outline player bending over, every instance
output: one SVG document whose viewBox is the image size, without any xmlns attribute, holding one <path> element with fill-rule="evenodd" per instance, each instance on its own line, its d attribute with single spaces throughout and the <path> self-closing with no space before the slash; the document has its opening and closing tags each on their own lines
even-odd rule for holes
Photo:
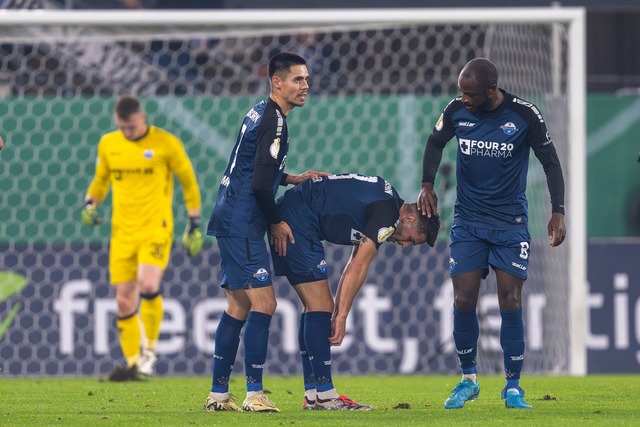
<svg viewBox="0 0 640 427">
<path fill-rule="evenodd" d="M 415 203 L 407 204 L 390 184 L 381 177 L 352 174 L 341 174 L 309 180 L 286 192 L 278 201 L 282 218 L 291 228 L 296 243 L 270 235 L 275 276 L 286 276 L 298 295 L 304 307 L 300 320 L 298 339 L 303 369 L 304 393 L 303 410 L 373 410 L 371 406 L 362 404 L 337 393 L 332 380 L 330 345 L 339 346 L 345 338 L 347 317 L 354 300 L 364 281 L 371 263 L 382 243 L 391 241 L 404 247 L 426 243 L 433 247 L 439 228 L 439 219 L 436 214 L 428 218 L 419 214 Z M 351 256 L 342 274 L 334 303 L 327 278 L 327 264 L 322 241 L 354 246 Z"/>
</svg>

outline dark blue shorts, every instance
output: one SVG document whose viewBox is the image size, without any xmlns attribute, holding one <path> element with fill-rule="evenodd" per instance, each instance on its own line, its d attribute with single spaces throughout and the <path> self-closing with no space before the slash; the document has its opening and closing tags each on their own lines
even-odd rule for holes
<svg viewBox="0 0 640 427">
<path fill-rule="evenodd" d="M 279 202 L 282 219 L 290 226 L 294 236 L 295 244 L 287 243 L 287 254 L 284 258 L 277 254 L 273 246 L 271 248 L 275 276 L 286 276 L 291 285 L 318 281 L 327 279 L 327 266 L 324 249 L 320 232 L 317 227 L 317 219 L 309 208 L 302 203 L 301 197 L 298 192 L 288 191 Z"/>
<path fill-rule="evenodd" d="M 498 230 L 474 227 L 465 225 L 454 224 L 451 230 L 450 257 L 449 264 L 451 277 L 461 274 L 483 269 L 483 279 L 488 275 L 490 265 L 494 269 L 500 270 L 522 279 L 526 281 L 530 254 L 530 235 L 526 228 L 507 230 Z"/>
<path fill-rule="evenodd" d="M 258 288 L 272 285 L 272 279 L 268 251 L 264 240 L 250 239 L 239 237 L 216 237 L 220 251 L 222 276 L 221 286 L 231 290 L 243 289 L 247 289 L 250 284 L 252 288 Z"/>
</svg>

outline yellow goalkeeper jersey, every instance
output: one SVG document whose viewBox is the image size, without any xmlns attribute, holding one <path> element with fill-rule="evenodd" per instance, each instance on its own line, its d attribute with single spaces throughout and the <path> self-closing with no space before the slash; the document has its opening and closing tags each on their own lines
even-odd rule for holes
<svg viewBox="0 0 640 427">
<path fill-rule="evenodd" d="M 163 228 L 173 233 L 173 216 L 172 207 L 174 174 L 179 178 L 183 191 L 187 210 L 201 208 L 201 196 L 192 165 L 180 140 L 169 132 L 154 126 L 149 126 L 147 134 L 139 140 L 134 142 L 126 139 L 122 132 L 118 130 L 104 135 L 99 142 L 95 176 L 86 194 L 102 201 L 112 185 L 112 237 L 118 236 L 126 241 L 128 236 L 133 237 L 143 229 L 147 230 Z"/>
</svg>

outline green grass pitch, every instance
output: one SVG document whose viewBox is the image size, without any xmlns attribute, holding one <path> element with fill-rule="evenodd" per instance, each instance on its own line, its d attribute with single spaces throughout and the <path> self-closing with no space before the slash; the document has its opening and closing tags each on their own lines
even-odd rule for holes
<svg viewBox="0 0 640 427">
<path fill-rule="evenodd" d="M 563 426 L 580 425 L 640 425 L 640 375 L 571 377 L 561 376 L 526 376 L 521 382 L 533 410 L 507 410 L 499 396 L 505 380 L 496 376 L 480 376 L 481 392 L 478 401 L 468 402 L 463 410 L 444 410 L 443 402 L 458 380 L 458 376 L 336 376 L 334 383 L 340 392 L 375 407 L 373 412 L 302 411 L 302 386 L 300 377 L 265 377 L 265 385 L 281 413 L 256 414 L 248 413 L 206 413 L 202 408 L 209 389 L 210 377 L 160 377 L 133 383 L 111 383 L 92 378 L 54 378 L 20 379 L 0 378 L 0 426 L 181 426 L 204 425 L 251 426 L 400 426 L 499 425 Z M 244 397 L 244 384 L 237 373 L 231 383 L 231 390 L 241 401 Z"/>
</svg>

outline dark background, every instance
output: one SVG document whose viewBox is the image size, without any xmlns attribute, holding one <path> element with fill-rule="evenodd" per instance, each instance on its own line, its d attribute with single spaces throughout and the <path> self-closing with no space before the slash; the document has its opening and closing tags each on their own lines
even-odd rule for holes
<svg viewBox="0 0 640 427">
<path fill-rule="evenodd" d="M 232 8 L 236 9 L 259 8 L 263 9 L 284 8 L 395 8 L 438 7 L 458 7 L 463 14 L 466 7 L 547 7 L 553 4 L 567 7 L 584 5 L 587 9 L 587 91 L 592 92 L 617 92 L 621 94 L 635 94 L 640 92 L 640 0 L 572 0 L 552 2 L 547 0 L 520 0 L 516 6 L 512 0 L 485 0 L 481 1 L 459 0 L 326 0 L 308 3 L 290 0 L 88 0 L 54 0 L 60 7 L 81 9 L 94 8 L 118 8 L 179 9 Z"/>
</svg>

